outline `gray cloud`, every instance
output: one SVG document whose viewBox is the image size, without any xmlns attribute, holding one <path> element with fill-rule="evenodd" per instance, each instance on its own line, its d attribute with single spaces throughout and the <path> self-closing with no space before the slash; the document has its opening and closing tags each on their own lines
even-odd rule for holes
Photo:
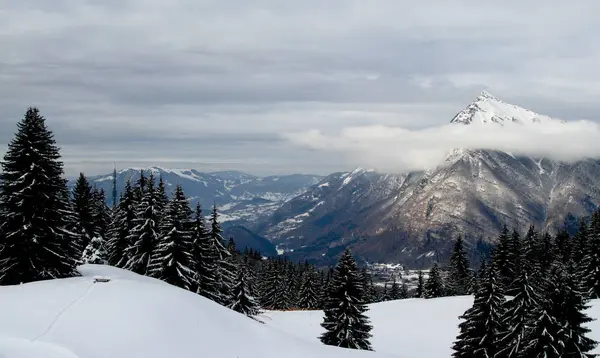
<svg viewBox="0 0 600 358">
<path fill-rule="evenodd" d="M 27 0 L 0 3 L 0 142 L 4 146 L 15 129 L 14 124 L 31 104 L 39 107 L 62 145 L 68 172 L 108 172 L 114 160 L 129 166 L 157 161 L 160 165 L 232 168 L 243 169 L 257 174 L 299 171 L 325 173 L 359 164 L 335 155 L 302 149 L 281 140 L 280 134 L 314 129 L 332 134 L 349 127 L 380 125 L 416 129 L 444 124 L 484 88 L 509 101 L 543 113 L 567 119 L 587 118 L 594 120 L 600 112 L 600 73 L 595 70 L 600 59 L 600 49 L 595 45 L 600 26 L 596 19 L 600 4 L 591 0 L 571 4 L 509 1 L 490 3 L 464 0 L 417 2 L 382 0 L 376 3 L 354 0 L 287 2 L 273 1 L 111 0 L 107 1 Z"/>
</svg>

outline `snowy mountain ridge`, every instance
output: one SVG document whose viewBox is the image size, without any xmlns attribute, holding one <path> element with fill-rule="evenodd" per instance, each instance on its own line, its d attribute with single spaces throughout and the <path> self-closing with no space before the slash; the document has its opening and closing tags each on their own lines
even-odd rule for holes
<svg viewBox="0 0 600 358">
<path fill-rule="evenodd" d="M 343 247 L 348 245 L 364 260 L 370 262 L 394 262 L 427 267 L 431 262 L 448 256 L 453 239 L 459 234 L 465 235 L 469 244 L 474 246 L 477 240 L 494 241 L 504 224 L 524 231 L 531 223 L 543 231 L 556 232 L 559 228 L 576 225 L 577 218 L 590 215 L 600 204 L 600 162 L 591 159 L 568 163 L 548 159 L 523 156 L 497 150 L 469 149 L 453 149 L 439 166 L 427 170 L 398 174 L 388 174 L 358 169 L 352 172 L 332 174 L 301 195 L 283 204 L 268 221 L 254 229 L 277 244 L 279 250 L 298 258 L 308 257 L 328 263 L 333 262 Z M 505 102 L 487 93 L 483 93 L 450 121 L 455 124 L 472 125 L 499 125 L 498 131 L 508 125 L 542 125 L 551 121 L 565 122 Z"/>
<path fill-rule="evenodd" d="M 503 126 L 513 124 L 527 125 L 544 123 L 554 121 L 564 123 L 567 121 L 555 119 L 548 116 L 539 114 L 530 110 L 506 102 L 490 94 L 489 92 L 483 91 L 474 101 L 458 113 L 449 123 L 463 124 L 466 125 L 473 124 L 477 125 L 494 123 Z"/>
</svg>

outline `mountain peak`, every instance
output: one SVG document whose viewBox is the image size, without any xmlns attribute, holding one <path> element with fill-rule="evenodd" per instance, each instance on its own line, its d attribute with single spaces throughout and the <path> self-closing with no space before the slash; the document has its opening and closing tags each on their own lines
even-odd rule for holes
<svg viewBox="0 0 600 358">
<path fill-rule="evenodd" d="M 470 124 L 481 124 L 494 123 L 503 126 L 512 123 L 522 125 L 526 125 L 551 122 L 552 118 L 537 113 L 519 106 L 507 103 L 486 91 L 482 91 L 480 95 L 475 100 L 456 115 L 450 122 L 467 125 Z"/>
</svg>

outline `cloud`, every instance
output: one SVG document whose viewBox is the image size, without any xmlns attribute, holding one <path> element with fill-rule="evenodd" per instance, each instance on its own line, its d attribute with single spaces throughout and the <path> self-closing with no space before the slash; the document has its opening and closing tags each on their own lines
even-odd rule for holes
<svg viewBox="0 0 600 358">
<path fill-rule="evenodd" d="M 347 162 L 357 166 L 374 168 L 383 172 L 399 173 L 431 169 L 443 164 L 445 159 L 456 149 L 481 149 L 500 150 L 516 155 L 532 156 L 538 158 L 544 157 L 567 162 L 600 157 L 600 126 L 596 123 L 582 120 L 564 123 L 556 121 L 540 124 L 527 125 L 511 124 L 502 127 L 496 124 L 472 125 L 451 124 L 416 130 L 410 130 L 397 127 L 379 126 L 353 127 L 345 128 L 339 134 L 326 135 L 317 130 L 284 134 L 284 138 L 297 145 L 315 150 L 342 154 Z"/>
<path fill-rule="evenodd" d="M 328 136 L 350 126 L 384 125 L 414 130 L 446 122 L 483 89 L 537 111 L 570 119 L 595 118 L 600 114 L 600 73 L 595 70 L 600 59 L 600 49 L 593 45 L 600 31 L 596 17 L 600 4 L 594 0 L 549 5 L 541 0 L 486 2 L 432 0 L 427 2 L 381 0 L 376 3 L 357 0 L 282 2 L 278 1 L 148 0 L 52 0 L 1 1 L 0 17 L 0 144 L 5 145 L 14 131 L 14 125 L 29 105 L 39 106 L 63 147 L 78 148 L 64 153 L 68 171 L 110 171 L 112 160 L 133 162 L 167 158 L 175 166 L 193 159 L 193 153 L 211 153 L 207 156 L 233 169 L 246 163 L 261 163 L 243 166 L 257 173 L 299 171 L 298 157 L 305 161 L 302 170 L 326 173 L 340 168 L 339 156 L 326 157 L 317 151 L 302 151 L 286 142 L 273 140 L 282 134 L 315 128 Z"/>
</svg>

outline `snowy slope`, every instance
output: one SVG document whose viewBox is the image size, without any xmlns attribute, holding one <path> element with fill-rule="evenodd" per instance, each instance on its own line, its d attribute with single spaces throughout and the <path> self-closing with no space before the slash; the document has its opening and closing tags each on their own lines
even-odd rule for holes
<svg viewBox="0 0 600 358">
<path fill-rule="evenodd" d="M 449 297 L 434 299 L 413 299 L 384 302 L 370 305 L 370 309 L 367 313 L 373 324 L 373 337 L 371 341 L 374 350 L 379 354 L 387 354 L 398 357 L 438 358 L 450 357 L 452 352 L 451 347 L 458 333 L 459 316 L 472 305 L 472 297 L 467 295 L 462 297 Z M 263 314 L 261 318 L 270 326 L 289 333 L 305 340 L 315 342 L 320 332 L 320 325 L 322 318 L 322 311 L 277 312 L 270 311 Z M 592 328 L 591 338 L 600 341 L 600 321 L 595 321 L 590 323 L 588 327 Z M 600 300 L 594 300 L 588 314 L 595 319 L 600 318 Z M 596 348 L 595 353 L 600 353 L 600 348 Z"/>
<path fill-rule="evenodd" d="M 194 294 L 159 281 L 107 266 L 87 265 L 82 267 L 83 277 L 32 283 L 18 286 L 0 287 L 0 358 L 196 358 L 200 357 L 221 358 L 271 358 L 280 357 L 299 358 L 386 357 L 386 355 L 348 350 L 322 345 L 318 342 L 310 342 L 255 321 Z M 93 283 L 92 277 L 97 274 L 111 277 L 113 281 L 106 283 Z"/>
</svg>

